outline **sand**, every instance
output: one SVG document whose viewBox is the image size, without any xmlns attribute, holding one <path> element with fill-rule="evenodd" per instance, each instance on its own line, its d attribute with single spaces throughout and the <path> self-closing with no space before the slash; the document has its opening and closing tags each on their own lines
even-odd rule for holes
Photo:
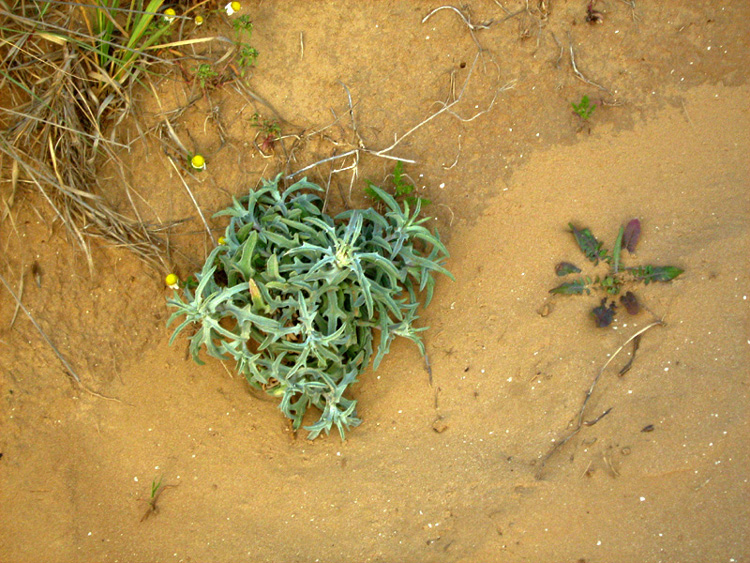
<svg viewBox="0 0 750 563">
<path fill-rule="evenodd" d="M 273 399 L 253 394 L 227 361 L 198 366 L 187 358 L 184 338 L 170 346 L 163 276 L 124 250 L 95 241 L 93 274 L 44 203 L 30 190 L 0 227 L 4 276 L 15 285 L 25 275 L 24 303 L 80 375 L 85 388 L 74 384 L 22 311 L 10 327 L 16 303 L 0 288 L 0 561 L 24 561 L 547 562 L 738 562 L 750 560 L 748 380 L 750 376 L 750 89 L 747 83 L 747 7 L 741 2 L 645 5 L 613 1 L 599 4 L 605 23 L 588 26 L 583 3 L 553 2 L 537 44 L 538 20 L 522 14 L 474 35 L 495 59 L 480 58 L 457 110 L 464 117 L 493 106 L 471 122 L 443 113 L 400 143 L 392 154 L 415 161 L 405 169 L 432 203 L 428 209 L 448 246 L 455 282 L 440 278 L 433 302 L 421 317 L 432 375 L 412 343 L 397 341 L 377 371 L 368 370 L 352 390 L 363 424 L 341 441 L 336 433 L 311 442 L 292 433 Z M 451 71 L 460 89 L 478 49 L 458 15 L 446 9 L 421 22 L 434 6 L 417 2 L 281 4 L 244 4 L 255 25 L 254 41 L 261 55 L 249 85 L 283 116 L 282 132 L 310 131 L 344 115 L 328 136 L 303 145 L 292 170 L 332 154 L 330 142 L 352 142 L 345 83 L 353 95 L 358 130 L 367 146 L 382 149 L 449 100 Z M 281 147 L 267 160 L 254 148 L 249 118 L 257 109 L 228 86 L 211 94 L 230 141 L 223 145 L 202 99 L 180 118 L 178 133 L 208 155 L 208 170 L 187 180 L 207 216 L 284 164 Z M 564 260 L 601 274 L 580 255 L 567 223 L 588 227 L 610 247 L 621 225 L 640 218 L 643 232 L 635 254 L 624 254 L 626 265 L 673 265 L 685 270 L 676 280 L 637 288 L 644 311 L 632 317 L 619 306 L 612 326 L 597 329 L 590 315 L 598 296 L 551 296 L 557 263 Z M 144 217 L 166 221 L 188 217 L 172 236 L 174 270 L 184 277 L 201 264 L 210 245 L 190 200 L 154 137 L 124 157 Z M 330 208 L 365 205 L 363 178 L 382 181 L 394 162 L 367 155 L 351 191 L 348 173 L 333 175 Z M 662 320 L 644 333 L 630 371 L 618 377 L 632 350 L 627 346 L 602 373 L 583 413 L 589 424 L 558 448 L 575 427 L 586 392 L 612 354 L 639 330 Z M 190 85 L 165 79 L 159 90 L 164 105 L 184 103 Z M 569 107 L 585 93 L 600 104 L 584 124 Z M 142 521 L 153 481 L 166 483 L 155 514 Z M 474 22 L 505 17 L 496 3 L 474 5 Z M 567 32 L 571 34 L 578 69 L 608 92 L 581 81 L 570 66 Z M 143 119 L 158 121 L 153 94 L 142 92 Z M 105 196 L 127 210 L 123 186 L 113 180 Z M 325 184 L 331 165 L 311 169 L 310 178 Z M 38 286 L 30 269 L 35 262 L 42 276 Z"/>
</svg>

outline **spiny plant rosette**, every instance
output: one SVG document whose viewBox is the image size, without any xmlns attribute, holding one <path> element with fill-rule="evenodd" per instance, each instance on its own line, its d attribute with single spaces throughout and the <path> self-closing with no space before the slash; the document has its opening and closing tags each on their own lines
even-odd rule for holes
<svg viewBox="0 0 750 563">
<path fill-rule="evenodd" d="M 344 439 L 346 430 L 361 423 L 356 414 L 356 401 L 345 397 L 346 390 L 367 367 L 374 352 L 374 329 L 379 331 L 379 340 L 373 363 L 376 369 L 396 336 L 408 337 L 425 353 L 415 322 L 422 295 L 425 307 L 433 296 L 435 271 L 453 277 L 441 264 L 449 254 L 437 235 L 422 225 L 430 218 L 418 219 L 421 204 L 400 206 L 386 191 L 370 186 L 387 207 L 384 215 L 373 209 L 349 210 L 333 218 L 323 212 L 323 201 L 316 193 L 324 190 L 304 178 L 281 193 L 277 176 L 215 215 L 230 217 L 222 243 L 210 253 L 200 273 L 196 273 L 197 285 L 183 284 L 182 297 L 176 291 L 168 304 L 176 309 L 167 324 L 184 317 L 169 343 L 186 327 L 195 325 L 189 348 L 196 363 L 202 364 L 198 353 L 203 346 L 209 355 L 222 359 L 235 358 L 237 371 L 245 376 L 251 386 L 281 398 L 280 408 L 298 430 L 310 404 L 323 412 L 316 423 L 306 427 L 312 440 L 335 425 Z"/>
<path fill-rule="evenodd" d="M 599 305 L 592 310 L 592 314 L 598 327 L 607 327 L 614 318 L 616 306 L 613 300 L 608 306 L 606 297 L 620 294 L 623 289 L 628 290 L 620 297 L 620 301 L 629 314 L 635 315 L 639 312 L 640 306 L 634 293 L 628 289 L 638 283 L 648 284 L 652 282 L 669 282 L 683 273 L 682 269 L 672 266 L 655 266 L 651 265 L 632 267 L 623 267 L 621 257 L 623 249 L 627 249 L 630 254 L 634 253 L 641 231 L 640 221 L 634 218 L 624 227 L 620 227 L 611 255 L 602 243 L 596 239 L 588 228 L 578 229 L 571 223 L 569 225 L 581 251 L 589 261 L 596 265 L 601 261 L 607 263 L 610 268 L 607 274 L 593 278 L 587 276 L 579 277 L 573 281 L 565 282 L 550 290 L 550 293 L 568 295 L 590 293 L 592 289 L 604 295 Z M 581 273 L 581 269 L 569 262 L 560 262 L 555 269 L 558 276 Z"/>
</svg>

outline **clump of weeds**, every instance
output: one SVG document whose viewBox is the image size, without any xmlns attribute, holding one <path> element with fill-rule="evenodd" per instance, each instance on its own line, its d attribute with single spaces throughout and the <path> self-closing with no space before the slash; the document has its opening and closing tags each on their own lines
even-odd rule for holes
<svg viewBox="0 0 750 563">
<path fill-rule="evenodd" d="M 188 71 L 180 65 L 185 82 L 197 82 L 206 95 L 212 90 L 233 82 L 238 78 L 244 78 L 251 67 L 255 65 L 260 52 L 249 43 L 253 28 L 253 24 L 247 15 L 236 16 L 231 22 L 235 32 L 233 43 L 233 53 L 229 57 L 222 56 L 220 60 L 226 60 L 220 66 L 215 63 L 201 63 Z"/>
<path fill-rule="evenodd" d="M 624 227 L 620 227 L 612 252 L 603 247 L 603 243 L 597 240 L 588 228 L 579 229 L 572 224 L 569 225 L 579 247 L 586 258 L 596 266 L 601 262 L 609 264 L 609 271 L 605 275 L 587 276 L 580 276 L 572 281 L 565 282 L 550 290 L 551 294 L 578 295 L 596 293 L 601 296 L 599 304 L 591 313 L 598 327 L 607 327 L 613 321 L 617 305 L 612 297 L 620 295 L 620 303 L 630 315 L 638 314 L 641 307 L 633 290 L 637 284 L 647 285 L 653 282 L 669 282 L 684 272 L 676 266 L 658 266 L 652 265 L 625 267 L 622 262 L 622 250 L 626 249 L 630 255 L 634 252 L 641 233 L 641 225 L 639 219 L 633 219 Z M 582 269 L 569 262 L 559 262 L 555 269 L 558 276 L 562 277 L 581 273 Z"/>
</svg>

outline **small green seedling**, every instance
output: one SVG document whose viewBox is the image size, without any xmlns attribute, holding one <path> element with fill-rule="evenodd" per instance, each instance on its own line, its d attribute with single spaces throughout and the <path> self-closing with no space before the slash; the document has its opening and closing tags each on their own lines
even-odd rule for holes
<svg viewBox="0 0 750 563">
<path fill-rule="evenodd" d="M 620 228 L 611 253 L 596 239 L 588 228 L 578 229 L 573 224 L 569 225 L 579 247 L 588 260 L 595 265 L 605 261 L 610 267 L 609 272 L 602 276 L 581 276 L 572 281 L 565 282 L 550 290 L 552 294 L 571 295 L 591 294 L 592 290 L 603 296 L 599 306 L 593 309 L 592 313 L 598 327 L 605 327 L 612 323 L 616 307 L 614 300 L 607 305 L 608 298 L 625 292 L 619 299 L 629 314 L 638 314 L 640 307 L 637 298 L 630 288 L 638 283 L 648 284 L 655 281 L 669 282 L 683 273 L 682 269 L 672 266 L 648 266 L 622 267 L 622 249 L 626 249 L 632 254 L 640 236 L 641 228 L 639 219 L 633 219 L 624 227 Z M 556 274 L 561 277 L 581 273 L 581 269 L 568 262 L 561 262 L 556 267 Z"/>
<path fill-rule="evenodd" d="M 141 523 L 146 520 L 153 514 L 154 515 L 158 514 L 159 510 L 157 503 L 158 499 L 163 491 L 168 488 L 173 488 L 178 485 L 163 485 L 163 475 L 157 480 L 156 478 L 152 481 L 150 498 L 146 500 L 148 507 L 141 519 Z"/>
<path fill-rule="evenodd" d="M 250 118 L 250 122 L 253 127 L 260 129 L 261 133 L 268 135 L 271 134 L 279 135 L 281 132 L 281 128 L 277 121 L 266 119 L 256 112 Z"/>
<path fill-rule="evenodd" d="M 578 104 L 574 103 L 571 103 L 575 113 L 580 117 L 583 122 L 588 121 L 592 115 L 596 108 L 596 104 L 592 103 L 587 95 L 583 95 L 580 102 Z"/>
<path fill-rule="evenodd" d="M 254 66 L 259 55 L 259 51 L 249 44 L 253 29 L 253 24 L 248 15 L 243 15 L 234 19 L 232 23 L 235 31 L 235 43 L 237 50 L 237 62 L 240 68 L 240 76 L 244 77 L 247 71 L 250 67 Z"/>
<path fill-rule="evenodd" d="M 238 37 L 243 31 L 251 35 L 253 28 L 253 24 L 248 15 L 241 15 L 233 20 L 232 24 Z"/>
<path fill-rule="evenodd" d="M 258 131 L 255 137 L 254 141 L 261 152 L 266 153 L 272 150 L 281 133 L 281 128 L 278 122 L 274 120 L 269 120 L 264 118 L 256 112 L 250 117 L 250 122 Z M 260 139 L 260 145 L 257 145 L 258 139 Z"/>
<path fill-rule="evenodd" d="M 199 82 L 201 86 L 201 89 L 205 90 L 208 85 L 213 85 L 214 80 L 219 74 L 213 69 L 211 65 L 207 63 L 204 63 L 199 65 L 195 71 L 195 77 Z"/>
<path fill-rule="evenodd" d="M 246 44 L 242 44 L 240 47 L 238 57 L 238 64 L 242 69 L 240 72 L 241 76 L 244 76 L 245 70 L 249 67 L 254 66 L 259 54 L 258 50 Z"/>
<path fill-rule="evenodd" d="M 430 204 L 432 202 L 428 198 L 418 197 L 410 194 L 415 190 L 415 186 L 411 183 L 407 183 L 406 179 L 408 176 L 404 173 L 403 168 L 404 162 L 398 161 L 394 168 L 391 178 L 393 186 L 395 200 L 404 201 L 414 208 L 419 201 L 420 207 Z M 376 186 L 370 180 L 366 180 L 368 185 L 364 190 L 366 194 L 376 201 L 382 201 L 376 190 Z"/>
</svg>

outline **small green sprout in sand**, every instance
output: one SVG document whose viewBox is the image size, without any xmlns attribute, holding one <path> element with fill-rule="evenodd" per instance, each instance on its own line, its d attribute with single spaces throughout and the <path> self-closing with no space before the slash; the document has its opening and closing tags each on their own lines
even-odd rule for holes
<svg viewBox="0 0 750 563">
<path fill-rule="evenodd" d="M 591 102 L 588 95 L 583 95 L 580 102 L 578 104 L 574 103 L 571 103 L 575 113 L 584 121 L 588 121 L 594 112 L 596 108 L 596 103 Z"/>
</svg>

